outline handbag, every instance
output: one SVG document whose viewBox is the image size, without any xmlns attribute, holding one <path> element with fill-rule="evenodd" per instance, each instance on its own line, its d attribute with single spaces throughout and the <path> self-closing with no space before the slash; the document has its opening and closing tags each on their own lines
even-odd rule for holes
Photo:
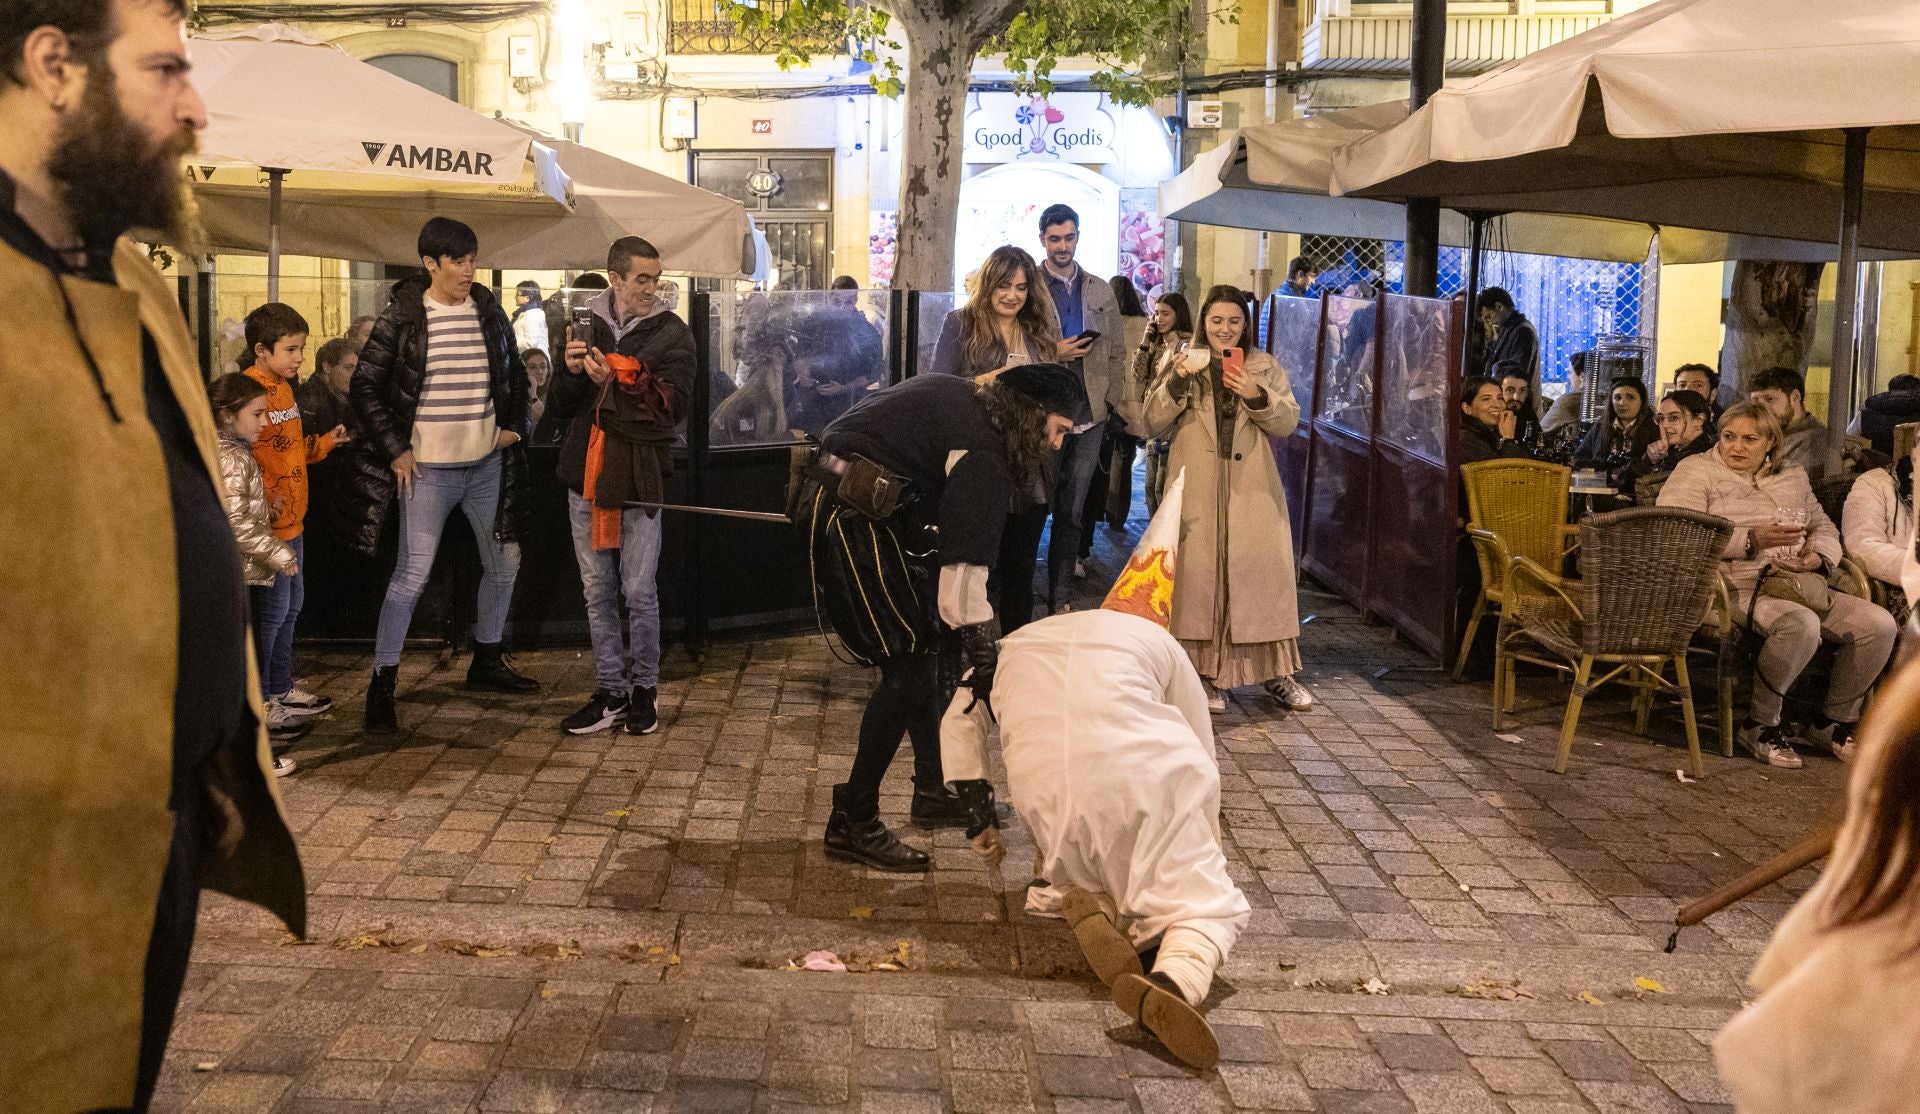
<svg viewBox="0 0 1920 1114">
<path fill-rule="evenodd" d="M 1823 619 L 1832 607 L 1831 589 L 1825 578 L 1814 572 L 1789 571 L 1769 567 L 1763 572 L 1755 594 L 1786 600 L 1807 608 Z"/>
</svg>

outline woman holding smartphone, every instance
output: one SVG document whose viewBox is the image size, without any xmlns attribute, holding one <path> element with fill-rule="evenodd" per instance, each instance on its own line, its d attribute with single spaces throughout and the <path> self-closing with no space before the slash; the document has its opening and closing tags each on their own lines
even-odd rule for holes
<svg viewBox="0 0 1920 1114">
<path fill-rule="evenodd" d="M 1013 366 L 1056 361 L 1062 342 L 1037 265 L 1025 250 L 1007 244 L 993 251 L 981 266 L 976 286 L 966 304 L 948 313 L 935 348 L 929 373 L 967 376 L 985 385 Z M 1044 475 L 1029 477 L 1015 493 L 1002 531 L 999 555 L 991 571 L 988 590 L 1004 635 L 1031 621 L 1039 543 L 1046 524 L 1053 469 L 1050 461 Z"/>
<path fill-rule="evenodd" d="M 1181 515 L 1181 559 L 1174 587 L 1172 630 L 1209 686 L 1209 707 L 1223 713 L 1226 690 L 1258 682 L 1288 709 L 1303 710 L 1313 705 L 1313 696 L 1295 676 L 1301 668 L 1298 610 L 1290 522 L 1286 499 L 1268 438 L 1291 435 L 1301 416 L 1285 371 L 1266 353 L 1252 348 L 1251 314 L 1234 287 L 1222 285 L 1211 288 L 1201 307 L 1195 341 L 1173 356 L 1170 371 L 1151 386 L 1145 401 L 1145 421 L 1150 437 L 1171 438 L 1167 474 L 1186 477 Z"/>
</svg>

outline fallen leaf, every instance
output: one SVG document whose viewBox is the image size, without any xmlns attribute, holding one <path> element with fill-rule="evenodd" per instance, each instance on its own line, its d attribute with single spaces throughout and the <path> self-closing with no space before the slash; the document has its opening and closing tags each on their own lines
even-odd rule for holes
<svg viewBox="0 0 1920 1114">
<path fill-rule="evenodd" d="M 861 920 L 865 920 L 871 918 L 874 912 L 874 908 L 866 906 L 857 906 L 850 909 L 849 913 L 850 919 Z"/>
<path fill-rule="evenodd" d="M 1683 769 L 1677 768 L 1674 772 L 1678 781 L 1683 784 L 1696 784 L 1698 779 L 1688 776 Z"/>
<path fill-rule="evenodd" d="M 678 966 L 682 962 L 681 957 L 677 954 L 670 954 L 667 961 L 668 966 Z"/>
<path fill-rule="evenodd" d="M 1519 744 L 1525 742 L 1524 738 L 1516 734 L 1506 733 L 1502 733 L 1495 736 L 1498 739 L 1505 742 Z"/>
<path fill-rule="evenodd" d="M 606 812 L 605 815 L 611 817 L 622 818 L 630 815 L 630 810 L 624 809 L 614 809 Z"/>
<path fill-rule="evenodd" d="M 384 926 L 371 932 L 363 932 L 337 938 L 332 943 L 333 947 L 340 950 L 355 950 L 389 948 L 403 948 L 412 943 L 408 940 L 396 939 L 386 934 L 392 926 Z"/>
<path fill-rule="evenodd" d="M 539 997 L 543 999 L 550 999 L 556 996 L 558 992 L 556 988 L 543 984 L 539 990 Z"/>
<path fill-rule="evenodd" d="M 1663 994 L 1668 993 L 1667 989 L 1659 981 L 1643 976 L 1637 976 L 1633 981 L 1636 986 L 1642 990 L 1654 993 Z"/>
<path fill-rule="evenodd" d="M 1517 981 L 1509 982 L 1501 980 L 1491 979 L 1448 988 L 1448 993 L 1456 993 L 1469 998 L 1484 1000 L 1512 1001 L 1521 998 L 1533 999 L 1535 995 L 1520 986 Z"/>
<path fill-rule="evenodd" d="M 665 950 L 664 946 L 656 945 L 646 948 L 646 955 L 653 956 L 663 954 Z"/>
<path fill-rule="evenodd" d="M 407 953 L 417 955 L 425 953 L 428 949 L 429 945 L 423 942 L 407 949 Z"/>
<path fill-rule="evenodd" d="M 1583 990 L 1577 995 L 1573 996 L 1573 1000 L 1581 1002 L 1593 1006 L 1605 1006 L 1604 1002 L 1598 998 L 1590 991 Z"/>
<path fill-rule="evenodd" d="M 582 954 L 577 941 L 571 940 L 564 942 L 534 944 L 523 948 L 521 953 L 535 958 L 568 959 L 578 958 Z"/>
<path fill-rule="evenodd" d="M 444 950 L 457 954 L 483 958 L 492 958 L 510 956 L 519 954 L 515 949 L 476 944 L 456 939 L 444 939 L 437 942 L 438 946 Z"/>
<path fill-rule="evenodd" d="M 1368 979 L 1364 982 L 1356 985 L 1355 991 L 1371 995 L 1382 996 L 1389 995 L 1392 986 L 1375 976 Z"/>
</svg>

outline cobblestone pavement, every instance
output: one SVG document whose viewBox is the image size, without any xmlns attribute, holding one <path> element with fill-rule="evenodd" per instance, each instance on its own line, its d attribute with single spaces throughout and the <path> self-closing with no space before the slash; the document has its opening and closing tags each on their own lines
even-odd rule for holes
<svg viewBox="0 0 1920 1114">
<path fill-rule="evenodd" d="M 570 651 L 521 655 L 545 693 L 533 700 L 468 695 L 432 655 L 411 655 L 401 672 L 403 736 L 377 744 L 356 735 L 367 658 L 346 652 L 305 655 L 309 678 L 340 704 L 293 752 L 302 769 L 284 784 L 313 896 L 310 939 L 292 941 L 255 910 L 210 895 L 157 1109 L 201 1111 L 670 1111 L 1071 1112 L 1265 1110 L 1470 1112 L 1730 1110 L 1706 1042 L 1739 1005 L 1750 959 L 1810 875 L 1805 872 L 1682 934 L 1677 954 L 1661 954 L 1676 904 L 1796 840 L 1840 790 L 1838 764 L 1818 758 L 1796 773 L 1710 754 L 1704 781 L 1680 783 L 1677 712 L 1659 709 L 1652 741 L 1631 737 L 1624 700 L 1593 701 L 1569 776 L 1548 769 L 1566 688 L 1547 674 L 1523 679 L 1516 743 L 1489 730 L 1485 685 L 1454 685 L 1425 658 L 1328 597 L 1303 593 L 1305 657 L 1320 706 L 1297 716 L 1244 689 L 1217 723 L 1227 852 L 1255 913 L 1210 1002 L 1224 1052 L 1219 1070 L 1197 1075 L 1172 1062 L 1105 1001 L 1061 925 L 1020 912 L 1031 846 L 1018 824 L 997 877 L 975 864 L 958 832 L 908 836 L 933 850 L 936 870 L 922 877 L 867 873 L 825 860 L 818 844 L 832 785 L 849 769 L 867 673 L 835 663 L 817 637 L 786 637 L 716 644 L 702 665 L 672 652 L 658 735 L 567 737 L 554 725 L 591 687 L 590 658 Z M 831 949 L 865 970 L 827 975 L 782 969 L 811 949 Z M 888 783 L 882 814 L 904 823 L 908 789 L 904 759 Z"/>
</svg>

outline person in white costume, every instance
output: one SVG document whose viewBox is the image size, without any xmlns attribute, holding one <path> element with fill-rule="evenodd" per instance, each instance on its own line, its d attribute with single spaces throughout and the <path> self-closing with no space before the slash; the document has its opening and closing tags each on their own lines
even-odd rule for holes
<svg viewBox="0 0 1920 1114">
<path fill-rule="evenodd" d="M 1182 483 L 1178 477 L 1103 608 L 1064 613 L 1034 622 L 1003 641 L 988 701 L 963 686 L 943 720 L 942 759 L 951 786 L 968 801 L 973 818 L 967 830 L 977 854 L 995 864 L 1003 857 L 985 753 L 986 727 L 997 720 L 1010 793 L 1033 834 L 1046 878 L 1061 892 L 1063 910 L 1094 972 L 1110 987 L 1115 1003 L 1184 1061 L 1206 1069 L 1218 1060 L 1218 1043 L 1198 1008 L 1250 915 L 1250 904 L 1229 876 L 1218 827 L 1220 780 L 1205 689 L 1186 652 L 1167 629 Z M 1139 953 L 1156 948 L 1149 973 Z"/>
</svg>

